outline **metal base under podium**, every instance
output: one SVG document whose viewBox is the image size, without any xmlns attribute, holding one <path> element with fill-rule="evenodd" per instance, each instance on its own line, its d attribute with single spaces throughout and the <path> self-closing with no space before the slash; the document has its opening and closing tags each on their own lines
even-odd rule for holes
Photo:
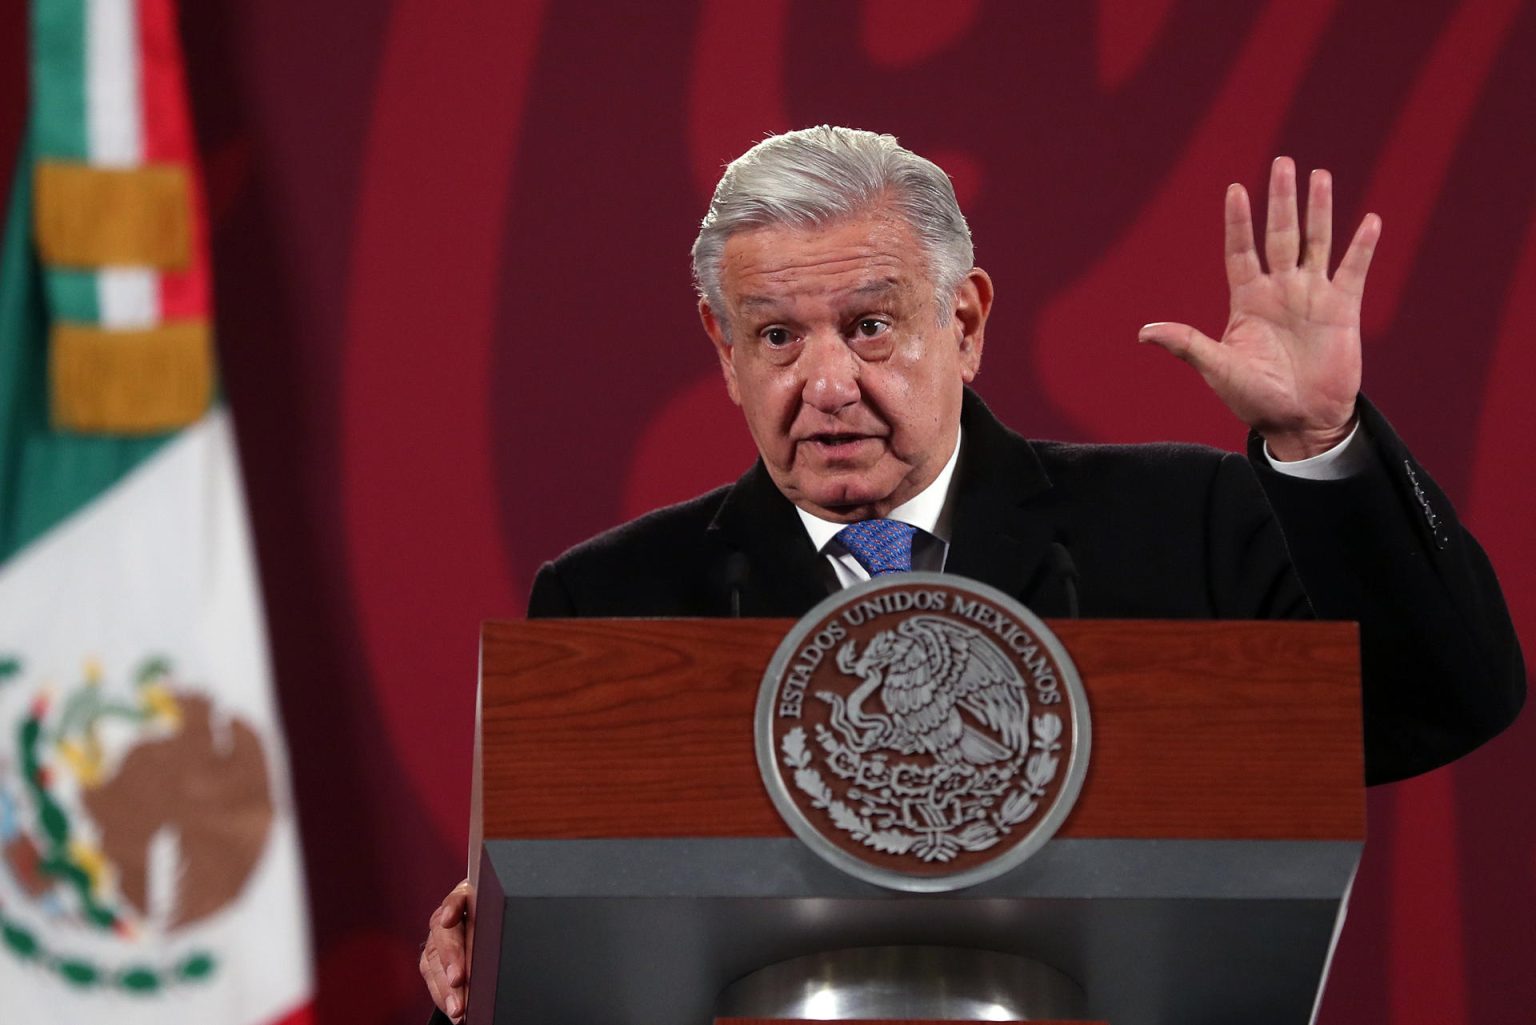
<svg viewBox="0 0 1536 1025">
<path fill-rule="evenodd" d="M 1066 1016 L 1130 1025 L 1216 1025 L 1308 1025 L 1362 845 L 1352 841 L 1239 841 L 1055 839 L 1017 870 L 977 886 L 946 894 L 900 894 L 844 875 L 792 838 L 561 841 L 495 840 L 482 850 L 469 1025 L 535 1022 L 544 1025 L 710 1025 L 721 993 L 767 966 L 823 952 L 894 946 L 934 946 L 996 952 L 1047 964 L 1081 984 L 1087 1003 Z"/>
<path fill-rule="evenodd" d="M 717 1005 L 716 1017 L 846 1021 L 863 1019 L 973 1021 L 1018 1021 L 1083 1018 L 1087 1000 L 1081 988 L 1062 973 L 1031 959 L 985 951 L 936 947 L 877 947 L 825 952 L 798 957 L 760 969 L 728 987 Z"/>
</svg>

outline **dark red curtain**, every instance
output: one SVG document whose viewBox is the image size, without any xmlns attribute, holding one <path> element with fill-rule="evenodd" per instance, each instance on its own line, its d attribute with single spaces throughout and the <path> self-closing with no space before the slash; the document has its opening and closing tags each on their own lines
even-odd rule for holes
<svg viewBox="0 0 1536 1025">
<path fill-rule="evenodd" d="M 618 520 L 735 477 L 753 454 L 695 320 L 686 252 L 720 166 L 766 132 L 829 121 L 890 132 L 951 170 L 999 296 L 979 390 L 1005 419 L 1034 436 L 1115 440 L 1177 438 L 1237 447 L 1243 433 L 1185 366 L 1134 341 L 1145 320 L 1189 319 L 1215 334 L 1224 320 L 1220 198 L 1229 180 L 1260 192 L 1273 154 L 1335 172 L 1340 235 L 1374 209 L 1386 227 L 1366 295 L 1367 388 L 1449 492 L 1498 565 L 1529 651 L 1536 640 L 1536 486 L 1529 472 L 1536 346 L 1536 5 L 1523 1 L 1107 0 L 1085 3 L 757 0 L 749 3 L 315 2 L 183 3 L 183 25 L 213 214 L 220 349 L 246 467 L 313 895 L 322 1023 L 421 1021 L 425 1002 L 413 968 L 427 912 L 463 870 L 477 628 L 481 618 L 516 616 L 537 563 Z M 1529 720 L 1455 767 L 1371 793 L 1371 840 L 1321 1021 L 1440 1025 L 1525 1021 L 1536 1002 L 1529 920 L 1536 909 L 1536 813 L 1524 789 L 1536 770 Z M 17 138 L 24 108 L 24 10 L 13 0 L 0 15 L 0 143 Z"/>
</svg>

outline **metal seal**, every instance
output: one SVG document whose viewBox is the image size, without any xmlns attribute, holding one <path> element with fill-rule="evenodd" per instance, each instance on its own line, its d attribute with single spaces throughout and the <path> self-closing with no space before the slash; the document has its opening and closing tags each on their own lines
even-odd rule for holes
<svg viewBox="0 0 1536 1025">
<path fill-rule="evenodd" d="M 1091 742 L 1088 704 L 1077 669 L 1056 636 L 1026 607 L 992 587 L 953 574 L 907 573 L 890 575 L 841 591 L 814 607 L 786 636 L 769 664 L 760 690 L 755 723 L 757 758 L 769 795 L 789 826 L 812 850 L 846 873 L 887 888 L 938 893 L 973 885 L 1018 867 L 1053 835 L 1071 811 L 1086 773 Z"/>
</svg>

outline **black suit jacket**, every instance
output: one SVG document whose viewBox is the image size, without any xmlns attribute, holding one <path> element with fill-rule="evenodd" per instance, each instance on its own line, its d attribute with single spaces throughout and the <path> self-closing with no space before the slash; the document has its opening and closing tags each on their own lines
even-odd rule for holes
<svg viewBox="0 0 1536 1025">
<path fill-rule="evenodd" d="M 1386 421 L 1362 399 L 1362 419 L 1378 457 L 1369 472 L 1337 482 L 1301 481 L 1273 472 L 1252 438 L 1248 458 L 1192 444 L 1090 445 L 1027 441 L 998 422 L 977 396 L 967 391 L 962 412 L 964 440 L 955 486 L 951 543 L 945 569 L 993 585 L 1046 617 L 1066 614 L 1066 585 L 1050 547 L 1057 541 L 1073 555 L 1083 616 L 1134 618 L 1322 618 L 1359 620 L 1362 632 L 1367 778 L 1372 783 L 1403 778 L 1445 763 L 1492 736 L 1511 721 L 1524 699 L 1524 664 L 1496 579 L 1483 553 Z M 531 593 L 529 616 L 800 616 L 837 586 L 830 564 L 814 550 L 797 516 L 759 462 L 734 484 L 637 519 L 577 546 L 541 568 Z"/>
</svg>

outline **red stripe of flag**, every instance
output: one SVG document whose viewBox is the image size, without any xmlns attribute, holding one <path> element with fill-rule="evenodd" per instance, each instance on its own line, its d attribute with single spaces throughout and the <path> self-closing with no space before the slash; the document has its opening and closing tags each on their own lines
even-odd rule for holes
<svg viewBox="0 0 1536 1025">
<path fill-rule="evenodd" d="M 282 1018 L 274 1021 L 269 1025 L 315 1025 L 316 1020 L 312 1004 L 305 1004 Z"/>
<path fill-rule="evenodd" d="M 160 273 L 161 315 L 164 320 L 208 319 L 211 311 L 206 210 L 202 179 L 192 132 L 182 52 L 178 36 L 175 0 L 139 0 L 139 25 L 144 111 L 144 156 L 147 163 L 178 163 L 187 168 L 190 180 L 192 246 L 190 264 L 184 269 Z"/>
</svg>

